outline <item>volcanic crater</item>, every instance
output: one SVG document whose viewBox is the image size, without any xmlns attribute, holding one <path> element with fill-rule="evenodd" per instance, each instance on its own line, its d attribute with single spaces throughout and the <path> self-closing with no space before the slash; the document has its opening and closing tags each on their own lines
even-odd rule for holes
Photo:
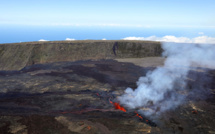
<svg viewBox="0 0 215 134">
<path fill-rule="evenodd" d="M 185 95 L 192 91 L 188 96 L 183 104 L 176 108 L 161 114 L 157 117 L 144 116 L 135 109 L 130 109 L 122 105 L 117 101 L 117 97 L 123 94 L 125 89 L 128 87 L 135 89 L 137 87 L 136 83 L 141 76 L 145 76 L 148 71 L 152 71 L 158 66 L 163 66 L 165 58 L 161 57 L 162 49 L 159 42 L 135 41 L 61 41 L 57 42 L 50 42 L 40 43 L 36 42 L 12 44 L 0 44 L 1 67 L 0 76 L 0 133 L 5 134 L 73 134 L 81 133 L 96 134 L 161 134 L 200 133 L 215 133 L 215 100 L 215 69 L 198 66 L 190 69 L 189 73 L 186 80 L 187 82 L 184 92 L 178 92 Z M 15 48 L 13 53 L 10 52 Z"/>
</svg>

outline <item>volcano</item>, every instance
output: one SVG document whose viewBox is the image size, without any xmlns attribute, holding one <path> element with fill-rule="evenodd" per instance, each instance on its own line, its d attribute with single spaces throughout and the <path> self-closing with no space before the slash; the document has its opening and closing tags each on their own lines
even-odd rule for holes
<svg viewBox="0 0 215 134">
<path fill-rule="evenodd" d="M 147 72 L 152 71 L 158 66 L 163 66 L 165 59 L 161 57 L 156 42 L 153 48 L 153 42 L 132 42 L 118 41 L 117 46 L 113 53 L 113 48 L 116 41 L 104 41 L 102 42 L 96 41 L 74 42 L 63 42 L 58 46 L 59 42 L 46 42 L 46 44 L 38 44 L 30 43 L 23 44 L 29 48 L 33 46 L 31 54 L 37 53 L 37 55 L 32 55 L 28 56 L 29 59 L 23 68 L 24 62 L 11 66 L 16 62 L 10 64 L 5 61 L 5 66 L 2 65 L 0 73 L 0 133 L 5 134 L 49 134 L 56 133 L 71 134 L 80 133 L 93 134 L 97 133 L 108 134 L 124 134 L 149 133 L 158 134 L 163 133 L 167 134 L 178 133 L 215 133 L 215 112 L 214 92 L 215 86 L 215 69 L 211 68 L 196 66 L 190 69 L 189 73 L 186 80 L 187 84 L 184 91 L 178 93 L 185 95 L 192 91 L 195 95 L 190 94 L 186 99 L 184 103 L 178 107 L 161 114 L 148 116 L 141 112 L 150 110 L 150 107 L 142 107 L 138 109 L 130 109 L 119 102 L 117 98 L 122 95 L 127 87 L 137 88 L 136 82 L 141 76 L 145 76 Z M 87 50 L 83 56 L 79 55 L 73 56 L 73 60 L 65 58 L 64 53 L 59 51 L 66 51 L 66 47 L 73 47 L 78 50 L 82 51 L 88 47 L 97 49 L 99 43 L 104 46 L 100 46 L 100 51 L 94 52 Z M 22 44 L 9 44 L 6 46 L 0 44 L 1 55 L 0 59 L 11 56 L 5 56 L 11 47 L 17 47 L 19 50 Z M 47 52 L 47 57 L 41 56 L 42 58 L 38 61 L 38 56 L 38 52 L 44 51 L 54 46 L 53 51 L 62 56 L 57 59 L 55 55 L 51 56 L 51 52 Z M 84 57 L 86 53 L 91 56 L 95 53 L 104 54 L 104 51 L 107 57 L 96 57 L 89 59 Z M 148 56 L 139 54 L 140 51 L 146 51 Z M 105 42 L 108 47 L 104 50 Z M 85 44 L 90 42 L 91 46 Z M 146 43 L 152 43 L 151 46 Z M 42 50 L 40 47 L 46 47 Z M 151 102 L 149 106 L 154 104 Z"/>
</svg>

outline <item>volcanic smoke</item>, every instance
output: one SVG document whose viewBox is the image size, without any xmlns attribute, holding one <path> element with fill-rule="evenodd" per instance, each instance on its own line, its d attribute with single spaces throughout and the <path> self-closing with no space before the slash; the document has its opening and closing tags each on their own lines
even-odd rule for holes
<svg viewBox="0 0 215 134">
<path fill-rule="evenodd" d="M 215 67 L 215 45 L 199 44 L 188 44 L 166 43 L 162 43 L 162 47 L 164 51 L 162 55 L 167 58 L 166 59 L 163 67 L 158 67 L 154 70 L 147 73 L 146 76 L 140 77 L 137 83 L 137 88 L 133 90 L 132 88 L 127 88 L 124 94 L 118 97 L 119 102 L 126 107 L 132 109 L 140 109 L 137 111 L 147 116 L 152 115 L 158 115 L 168 110 L 173 109 L 182 104 L 185 99 L 187 95 L 179 93 L 185 90 L 187 76 L 190 69 L 191 69 L 191 65 L 196 64 L 206 67 Z"/>
</svg>

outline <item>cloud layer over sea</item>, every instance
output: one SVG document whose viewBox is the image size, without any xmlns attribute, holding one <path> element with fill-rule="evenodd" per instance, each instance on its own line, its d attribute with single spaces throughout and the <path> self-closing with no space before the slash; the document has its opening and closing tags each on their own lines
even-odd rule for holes
<svg viewBox="0 0 215 134">
<path fill-rule="evenodd" d="M 214 37 L 204 36 L 200 36 L 192 38 L 184 37 L 178 37 L 170 35 L 165 35 L 167 36 L 159 37 L 155 36 L 143 37 L 127 37 L 122 39 L 125 40 L 144 40 L 157 41 L 168 42 L 183 43 L 198 43 L 211 44 L 215 44 L 215 39 Z"/>
</svg>

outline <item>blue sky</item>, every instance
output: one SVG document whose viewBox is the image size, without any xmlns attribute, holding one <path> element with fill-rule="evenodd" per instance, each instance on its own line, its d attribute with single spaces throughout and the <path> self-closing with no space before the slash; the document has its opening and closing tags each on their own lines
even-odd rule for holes
<svg viewBox="0 0 215 134">
<path fill-rule="evenodd" d="M 13 25 L 80 25 L 109 25 L 142 26 L 154 26 L 158 27 L 167 26 L 175 26 L 184 27 L 188 26 L 193 27 L 208 27 L 215 26 L 215 0 L 108 0 L 104 1 L 98 0 L 39 0 L 35 1 L 23 0 L 9 0 L 7 1 L 1 1 L 0 6 L 0 25 L 10 24 Z"/>
<path fill-rule="evenodd" d="M 102 28 L 116 29 L 120 27 L 127 28 L 129 33 L 129 28 L 144 28 L 165 29 L 165 28 L 169 29 L 173 28 L 176 30 L 182 28 L 182 29 L 191 28 L 197 31 L 194 32 L 205 32 L 209 29 L 210 35 L 214 35 L 211 30 L 215 30 L 215 0 L 39 0 L 35 1 L 23 0 L 9 0 L 0 2 L 0 41 L 4 31 L 8 30 L 9 32 L 13 32 L 14 29 L 32 30 L 39 29 L 49 26 L 54 29 L 55 28 L 64 27 L 73 28 L 77 27 L 81 28 L 88 27 L 96 27 L 97 29 Z M 7 32 L 9 37 L 10 34 Z"/>
</svg>

